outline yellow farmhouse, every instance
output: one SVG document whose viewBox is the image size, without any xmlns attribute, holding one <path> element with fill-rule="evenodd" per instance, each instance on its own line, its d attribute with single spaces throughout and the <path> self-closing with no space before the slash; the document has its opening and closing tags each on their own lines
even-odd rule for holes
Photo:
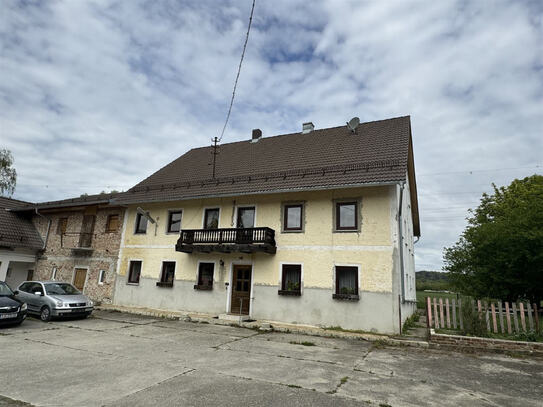
<svg viewBox="0 0 543 407">
<path fill-rule="evenodd" d="M 402 117 L 360 124 L 354 119 L 345 126 L 316 130 L 312 123 L 305 123 L 301 132 L 265 138 L 260 130 L 253 130 L 252 138 L 245 141 L 191 150 L 115 199 L 115 203 L 126 206 L 117 270 L 114 302 L 119 305 L 205 313 L 224 318 L 234 315 L 246 318 L 391 333 L 399 332 L 401 324 L 416 308 L 413 238 L 420 235 L 410 118 Z"/>
</svg>

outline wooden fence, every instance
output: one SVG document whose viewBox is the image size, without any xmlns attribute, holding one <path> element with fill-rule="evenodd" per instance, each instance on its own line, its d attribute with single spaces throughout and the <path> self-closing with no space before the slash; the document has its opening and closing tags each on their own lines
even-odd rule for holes
<svg viewBox="0 0 543 407">
<path fill-rule="evenodd" d="M 429 328 L 442 329 L 464 329 L 463 320 L 462 307 L 467 306 L 474 306 L 480 318 L 484 318 L 486 321 L 487 330 L 496 333 L 508 334 L 532 331 L 539 331 L 539 311 L 535 303 L 531 304 L 528 302 L 511 303 L 499 301 L 491 301 L 489 305 L 486 301 L 477 300 L 476 302 L 468 301 L 468 304 L 462 303 L 462 299 L 436 298 L 426 297 L 427 325 Z"/>
</svg>

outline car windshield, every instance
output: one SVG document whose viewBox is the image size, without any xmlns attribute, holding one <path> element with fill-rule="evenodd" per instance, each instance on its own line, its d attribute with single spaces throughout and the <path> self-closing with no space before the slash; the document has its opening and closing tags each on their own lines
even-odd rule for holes
<svg viewBox="0 0 543 407">
<path fill-rule="evenodd" d="M 9 296 L 13 295 L 13 293 L 9 286 L 5 283 L 4 282 L 0 282 L 0 296 Z"/>
<path fill-rule="evenodd" d="M 47 283 L 44 284 L 47 295 L 76 295 L 80 293 L 75 287 L 70 284 L 66 283 Z"/>
</svg>

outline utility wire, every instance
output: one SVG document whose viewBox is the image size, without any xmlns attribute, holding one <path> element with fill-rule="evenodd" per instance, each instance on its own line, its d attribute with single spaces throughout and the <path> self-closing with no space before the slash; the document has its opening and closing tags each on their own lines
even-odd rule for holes
<svg viewBox="0 0 543 407">
<path fill-rule="evenodd" d="M 240 74 L 242 63 L 243 62 L 246 49 L 249 37 L 250 30 L 252 22 L 253 15 L 255 4 L 255 0 L 253 0 L 252 5 L 249 21 L 248 27 L 243 48 L 239 65 L 236 77 L 234 84 L 232 95 L 228 111 L 224 125 L 220 136 L 218 140 L 219 143 L 222 139 L 230 117 L 235 95 L 236 90 Z"/>
</svg>

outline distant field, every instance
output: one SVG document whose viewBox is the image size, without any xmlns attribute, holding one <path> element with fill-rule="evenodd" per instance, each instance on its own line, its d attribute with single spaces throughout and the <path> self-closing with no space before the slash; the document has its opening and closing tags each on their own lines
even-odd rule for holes
<svg viewBox="0 0 543 407">
<path fill-rule="evenodd" d="M 426 308 L 425 307 L 425 298 L 429 296 L 430 297 L 435 298 L 450 298 L 448 299 L 457 298 L 458 294 L 454 293 L 437 292 L 431 291 L 417 291 L 416 295 L 417 297 L 417 308 L 422 309 Z"/>
</svg>

